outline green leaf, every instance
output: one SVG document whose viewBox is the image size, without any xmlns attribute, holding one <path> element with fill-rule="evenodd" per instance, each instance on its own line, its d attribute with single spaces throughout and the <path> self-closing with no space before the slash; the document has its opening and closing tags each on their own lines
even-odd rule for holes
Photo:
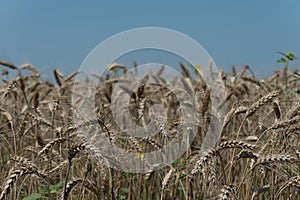
<svg viewBox="0 0 300 200">
<path fill-rule="evenodd" d="M 293 54 L 295 53 L 288 51 L 290 52 L 285 53 L 278 51 L 279 54 L 282 55 L 287 59 L 292 61 L 293 60 L 297 59 L 297 57 Z M 285 58 L 280 58 L 283 59 Z"/>
<path fill-rule="evenodd" d="M 120 191 L 122 193 L 129 193 L 129 188 L 121 188 Z"/>
<path fill-rule="evenodd" d="M 278 51 L 277 50 L 278 53 L 284 56 L 286 56 L 286 54 L 282 52 Z"/>
<path fill-rule="evenodd" d="M 277 63 L 286 63 L 288 61 L 284 58 L 281 58 L 277 60 Z"/>
<path fill-rule="evenodd" d="M 290 60 L 294 60 L 298 58 L 294 55 L 294 53 L 293 52 L 289 52 L 287 53 L 286 54 L 286 58 Z"/>
<path fill-rule="evenodd" d="M 271 84 L 271 86 L 276 88 L 279 89 L 283 89 L 283 86 L 279 84 Z"/>
<path fill-rule="evenodd" d="M 61 192 L 61 191 L 63 187 L 63 182 L 60 182 L 54 185 L 50 185 L 50 193 L 56 193 Z"/>
<path fill-rule="evenodd" d="M 119 198 L 121 199 L 119 200 L 126 200 L 128 198 L 126 197 L 128 196 L 124 195 L 121 194 Z"/>
<path fill-rule="evenodd" d="M 128 188 L 121 188 L 120 191 L 120 200 L 123 200 L 128 199 L 128 195 L 130 191 L 129 190 Z"/>
<path fill-rule="evenodd" d="M 185 159 L 181 158 L 180 157 L 179 164 L 180 166 L 184 166 L 185 164 Z"/>
<path fill-rule="evenodd" d="M 42 185 L 41 183 L 39 192 L 42 193 L 46 193 L 48 190 L 47 186 L 43 184 Z"/>
<path fill-rule="evenodd" d="M 297 95 L 297 90 L 293 89 L 289 91 L 291 92 L 290 93 L 293 95 Z"/>
<path fill-rule="evenodd" d="M 40 199 L 42 195 L 38 193 L 34 193 L 22 199 L 25 200 L 36 200 Z"/>
</svg>

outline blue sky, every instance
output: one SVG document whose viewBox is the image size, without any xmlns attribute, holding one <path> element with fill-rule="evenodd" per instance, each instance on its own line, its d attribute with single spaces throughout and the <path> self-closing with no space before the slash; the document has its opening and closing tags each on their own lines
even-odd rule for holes
<svg viewBox="0 0 300 200">
<path fill-rule="evenodd" d="M 281 67 L 275 62 L 279 56 L 276 51 L 294 51 L 296 56 L 300 57 L 300 1 L 294 0 L 278 1 L 272 0 L 235 1 L 231 0 L 223 1 L 159 1 L 47 1 L 28 0 L 24 1 L 11 1 L 5 0 L 0 2 L 0 59 L 20 65 L 26 63 L 31 63 L 40 70 L 45 77 L 52 76 L 52 68 L 56 67 L 66 74 L 78 69 L 83 60 L 94 47 L 110 36 L 129 29 L 148 26 L 169 28 L 183 33 L 191 37 L 201 44 L 213 58 L 218 67 L 228 70 L 233 65 L 240 67 L 245 64 L 249 64 L 259 77 Z M 292 62 L 292 67 L 300 69 L 300 61 Z"/>
</svg>

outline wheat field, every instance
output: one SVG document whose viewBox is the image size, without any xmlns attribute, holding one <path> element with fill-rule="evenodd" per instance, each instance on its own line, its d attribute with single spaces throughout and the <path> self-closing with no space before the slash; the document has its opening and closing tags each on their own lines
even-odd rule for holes
<svg viewBox="0 0 300 200">
<path fill-rule="evenodd" d="M 191 71 L 181 63 L 181 83 L 189 90 L 195 91 L 197 103 L 200 108 L 199 118 L 189 122 L 198 128 L 195 138 L 184 154 L 161 169 L 157 169 L 153 166 L 145 173 L 134 173 L 124 172 L 110 167 L 99 159 L 99 152 L 78 135 L 83 127 L 99 126 L 103 135 L 109 135 L 110 142 L 142 159 L 145 152 L 149 152 L 162 148 L 180 129 L 180 118 L 177 104 L 170 91 L 158 86 L 166 80 L 161 76 L 164 66 L 158 72 L 146 76 L 140 79 L 133 74 L 126 80 L 120 80 L 121 75 L 92 75 L 98 80 L 96 106 L 97 120 L 82 119 L 80 124 L 73 122 L 77 107 L 72 106 L 72 97 L 76 96 L 76 101 L 81 102 L 80 95 L 73 90 L 74 84 L 84 88 L 88 83 L 84 81 L 78 82 L 75 78 L 81 74 L 77 72 L 64 76 L 57 68 L 53 72 L 55 83 L 42 80 L 38 71 L 30 64 L 19 66 L 0 60 L 1 71 L 0 99 L 0 200 L 21 199 L 29 200 L 40 199 L 59 199 L 63 200 L 88 199 L 114 199 L 131 200 L 139 199 L 220 199 L 247 200 L 300 199 L 300 76 L 293 72 L 287 72 L 275 71 L 273 76 L 259 81 L 252 73 L 249 66 L 245 66 L 238 70 L 233 67 L 230 73 L 211 74 L 221 78 L 226 90 L 225 102 L 220 102 L 219 108 L 226 104 L 226 113 L 219 142 L 202 152 L 201 144 L 211 121 L 211 111 L 210 91 L 204 79 L 195 79 Z M 122 91 L 131 95 L 130 110 L 132 120 L 138 124 L 148 123 L 149 108 L 155 101 L 164 103 L 168 110 L 166 122 L 159 126 L 158 134 L 152 137 L 139 138 L 127 135 L 118 127 L 110 110 L 112 102 L 112 89 L 120 81 L 138 81 L 142 83 L 136 92 L 124 87 Z M 147 83 L 149 76 L 156 81 L 156 85 Z M 119 71 L 126 73 L 128 68 L 119 66 Z M 188 131 L 184 131 L 183 135 L 187 135 Z"/>
</svg>

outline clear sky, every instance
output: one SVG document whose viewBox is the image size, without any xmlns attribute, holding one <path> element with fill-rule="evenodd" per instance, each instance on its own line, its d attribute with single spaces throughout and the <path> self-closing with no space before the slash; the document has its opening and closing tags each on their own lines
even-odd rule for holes
<svg viewBox="0 0 300 200">
<path fill-rule="evenodd" d="M 102 41 L 114 34 L 133 28 L 149 26 L 169 28 L 183 33 L 191 37 L 201 44 L 213 58 L 219 68 L 230 69 L 232 65 L 241 66 L 248 63 L 259 76 L 282 67 L 275 62 L 279 56 L 276 51 L 294 51 L 296 56 L 300 57 L 300 0 L 269 0 L 235 1 L 231 0 L 221 1 L 212 0 L 194 1 L 135 1 L 131 0 L 123 1 L 42 1 L 35 0 L 19 1 L 2 0 L 0 4 L 0 59 L 20 65 L 26 63 L 31 63 L 41 71 L 45 77 L 50 76 L 53 67 L 58 67 L 63 73 L 69 73 L 78 69 L 81 63 L 90 51 Z M 291 65 L 300 69 L 300 62 L 298 60 Z"/>
</svg>

